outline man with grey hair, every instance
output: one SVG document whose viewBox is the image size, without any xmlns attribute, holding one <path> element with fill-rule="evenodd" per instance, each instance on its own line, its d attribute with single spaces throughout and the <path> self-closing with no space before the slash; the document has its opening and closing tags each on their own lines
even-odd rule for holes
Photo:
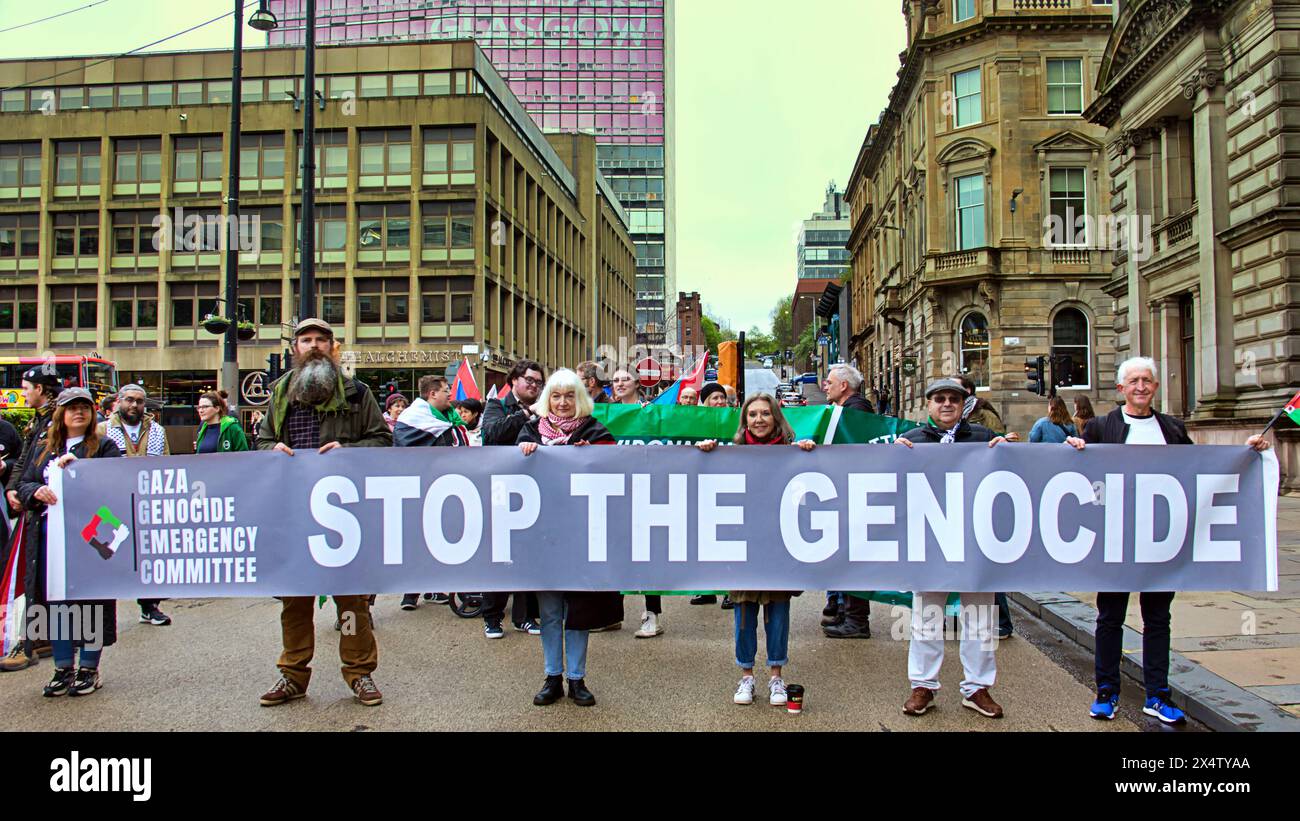
<svg viewBox="0 0 1300 821">
<path fill-rule="evenodd" d="M 133 383 L 121 387 L 116 396 L 115 410 L 99 426 L 99 436 L 113 441 L 125 457 L 160 456 L 171 455 L 165 430 L 147 410 L 147 392 L 143 386 Z M 171 618 L 158 608 L 162 599 L 137 599 L 140 610 L 139 622 L 155 626 L 166 626 L 171 624 Z"/>
<path fill-rule="evenodd" d="M 1103 417 L 1095 417 L 1086 424 L 1082 437 L 1068 437 L 1066 443 L 1080 451 L 1088 444 L 1169 445 L 1193 445 L 1181 420 L 1154 410 L 1152 406 L 1159 387 L 1156 362 L 1148 357 L 1134 357 L 1122 362 L 1117 369 L 1117 387 L 1125 403 Z M 1142 650 L 1143 673 L 1146 697 L 1143 712 L 1169 724 L 1185 723 L 1185 713 L 1170 702 L 1171 692 L 1168 680 L 1171 637 L 1171 608 L 1174 592 L 1140 592 L 1140 605 L 1143 623 Z M 1095 638 L 1095 677 L 1097 696 L 1090 709 L 1091 718 L 1114 719 L 1120 692 L 1120 663 L 1122 652 L 1123 626 L 1127 615 L 1129 592 L 1098 592 Z M 1271 447 L 1261 435 L 1253 435 L 1245 443 L 1259 452 Z"/>
<path fill-rule="evenodd" d="M 828 638 L 870 638 L 870 600 L 861 596 L 871 595 L 865 591 L 859 596 L 833 591 L 829 591 L 821 623 Z M 862 396 L 860 390 L 864 380 L 862 374 L 849 364 L 839 363 L 830 367 L 822 387 L 831 403 L 843 408 L 871 413 L 875 412 L 871 403 Z"/>
</svg>

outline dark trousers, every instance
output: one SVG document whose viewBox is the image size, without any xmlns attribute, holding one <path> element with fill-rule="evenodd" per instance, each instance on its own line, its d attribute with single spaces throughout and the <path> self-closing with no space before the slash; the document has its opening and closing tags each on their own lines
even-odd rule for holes
<svg viewBox="0 0 1300 821">
<path fill-rule="evenodd" d="M 163 599 L 137 599 L 137 602 L 142 612 L 146 612 L 157 607 Z"/>
<path fill-rule="evenodd" d="M 1147 697 L 1169 698 L 1168 680 L 1170 645 L 1170 608 L 1175 594 L 1171 592 L 1145 592 L 1139 594 L 1143 626 L 1142 650 L 1144 683 Z M 1120 665 L 1122 650 L 1123 627 L 1130 594 L 1125 591 L 1097 594 L 1097 615 L 1095 639 L 1095 675 L 1098 694 L 1102 696 L 1118 695 L 1120 691 Z"/>
<path fill-rule="evenodd" d="M 503 619 L 507 601 L 513 594 L 512 615 L 512 621 L 517 625 L 529 620 L 540 623 L 540 610 L 536 593 L 521 593 L 495 592 L 484 594 L 484 608 L 482 614 L 484 621 L 499 621 Z"/>
<path fill-rule="evenodd" d="M 645 595 L 645 603 L 647 612 L 657 615 L 662 614 L 662 603 L 661 596 L 657 595 Z"/>
<path fill-rule="evenodd" d="M 999 628 L 1000 632 L 1008 634 L 1013 633 L 1013 626 L 1008 599 L 1006 593 L 996 593 L 995 599 L 999 612 Z"/>
</svg>

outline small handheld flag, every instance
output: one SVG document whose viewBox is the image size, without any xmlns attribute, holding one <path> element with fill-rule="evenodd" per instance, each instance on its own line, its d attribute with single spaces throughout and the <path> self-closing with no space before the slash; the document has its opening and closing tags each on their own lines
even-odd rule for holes
<svg viewBox="0 0 1300 821">
<path fill-rule="evenodd" d="M 1295 424 L 1300 425 L 1300 391 L 1280 410 L 1279 410 L 1261 433 L 1261 436 L 1268 433 L 1284 414 Z"/>
<path fill-rule="evenodd" d="M 457 372 L 452 388 L 452 398 L 456 401 L 462 401 L 468 398 L 481 400 L 482 396 L 476 383 L 468 358 L 462 360 L 462 362 Z"/>
</svg>

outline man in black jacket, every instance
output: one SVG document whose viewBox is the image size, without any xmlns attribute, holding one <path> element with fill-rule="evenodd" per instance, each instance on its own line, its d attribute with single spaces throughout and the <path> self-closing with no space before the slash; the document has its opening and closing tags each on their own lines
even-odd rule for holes
<svg viewBox="0 0 1300 821">
<path fill-rule="evenodd" d="M 39 518 L 25 511 L 17 493 L 17 486 L 28 462 L 33 456 L 33 451 L 42 439 L 51 421 L 56 399 L 62 387 L 62 383 L 54 367 L 42 365 L 27 370 L 22 376 L 22 386 L 27 407 L 32 408 L 35 413 L 25 432 L 21 454 L 6 455 L 5 460 L 8 471 L 6 485 L 6 498 L 11 510 L 28 521 L 28 545 L 31 550 L 31 527 L 38 523 Z M 47 640 L 37 643 L 25 640 L 16 643 L 14 649 L 0 663 L 0 671 L 7 672 L 25 669 L 38 663 L 39 657 L 52 655 L 52 650 Z M 7 539 L 8 549 L 0 566 L 7 565 L 8 551 L 18 547 Z"/>
<path fill-rule="evenodd" d="M 1135 357 L 1120 363 L 1117 373 L 1117 388 L 1124 397 L 1124 405 L 1087 423 L 1081 437 L 1068 437 L 1066 443 L 1082 451 L 1087 444 L 1193 445 L 1181 420 L 1155 411 L 1151 406 L 1159 388 L 1156 364 L 1151 358 Z M 1142 655 L 1146 701 L 1143 712 L 1169 724 L 1185 723 L 1185 713 L 1170 703 L 1171 692 L 1168 681 L 1173 592 L 1141 592 L 1140 603 L 1143 622 Z M 1098 592 L 1095 637 L 1095 676 L 1098 696 L 1089 711 L 1094 719 L 1111 719 L 1115 717 L 1120 690 L 1120 665 L 1124 624 L 1130 594 L 1126 592 Z M 1256 434 L 1245 443 L 1256 450 L 1267 450 L 1270 446 L 1266 439 Z"/>
<path fill-rule="evenodd" d="M 481 425 L 483 445 L 514 446 L 521 430 L 535 415 L 530 408 L 537 401 L 546 380 L 542 366 L 535 361 L 524 359 L 515 363 L 507 377 L 508 391 L 505 397 L 488 400 Z M 534 594 L 515 593 L 511 619 L 518 630 L 534 635 L 541 634 L 538 602 Z M 504 637 L 502 622 L 509 593 L 496 592 L 484 594 L 484 636 L 490 640 Z"/>
<path fill-rule="evenodd" d="M 829 591 L 821 622 L 826 636 L 832 638 L 870 638 L 870 608 L 869 591 L 862 591 L 859 596 L 835 591 Z M 822 386 L 830 403 L 846 409 L 874 413 L 874 407 L 861 395 L 862 375 L 856 368 L 846 364 L 832 365 Z"/>
<path fill-rule="evenodd" d="M 994 593 L 960 592 L 962 635 L 960 653 L 964 674 L 960 687 L 963 698 L 962 705 L 990 718 L 1002 718 L 1003 710 L 992 697 L 990 691 L 996 680 L 995 641 L 992 637 L 996 610 Z M 943 613 L 950 592 L 913 591 L 912 608 L 912 637 L 909 643 L 908 670 L 912 691 L 903 708 L 905 715 L 921 716 L 933 706 L 934 693 L 940 686 L 938 678 L 944 656 Z M 986 442 L 992 447 L 1007 440 L 987 428 L 967 422 L 962 416 L 967 390 L 957 379 L 945 378 L 931 382 L 926 391 L 929 415 L 926 423 L 905 433 L 895 441 L 911 449 L 918 443 L 931 444 Z M 939 617 L 934 619 L 935 607 Z"/>
</svg>

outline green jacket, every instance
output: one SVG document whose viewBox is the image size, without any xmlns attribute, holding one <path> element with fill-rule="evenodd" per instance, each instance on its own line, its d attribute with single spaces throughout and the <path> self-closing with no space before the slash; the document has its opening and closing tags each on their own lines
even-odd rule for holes
<svg viewBox="0 0 1300 821">
<path fill-rule="evenodd" d="M 237 452 L 250 450 L 247 439 L 236 419 L 231 416 L 224 416 L 219 421 L 220 428 L 218 444 L 218 452 Z M 202 441 L 208 424 L 203 422 L 198 429 L 195 442 L 195 451 Z"/>
<path fill-rule="evenodd" d="M 985 400 L 981 400 L 976 407 L 966 419 L 971 425 L 979 425 L 989 429 L 1000 435 L 1004 435 L 1006 431 L 1006 425 L 992 405 Z"/>
<path fill-rule="evenodd" d="M 393 442 L 392 434 L 373 395 L 364 383 L 350 378 L 340 377 L 338 387 L 333 397 L 315 408 L 321 415 L 320 443 L 324 445 L 336 441 L 344 447 L 391 447 Z M 287 397 L 289 383 L 293 375 L 292 370 L 273 383 L 271 399 L 257 436 L 257 450 L 273 450 L 277 443 L 289 444 L 284 423 L 290 404 Z"/>
</svg>

